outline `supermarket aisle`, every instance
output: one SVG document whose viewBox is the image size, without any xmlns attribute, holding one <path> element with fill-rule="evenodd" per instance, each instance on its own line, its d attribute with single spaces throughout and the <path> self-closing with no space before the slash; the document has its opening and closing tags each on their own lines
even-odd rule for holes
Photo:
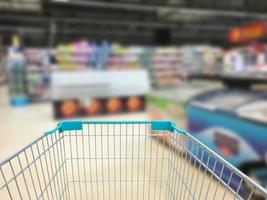
<svg viewBox="0 0 267 200">
<path fill-rule="evenodd" d="M 72 169 L 76 172 L 81 170 L 82 164 L 84 167 L 79 176 L 83 177 L 83 170 L 95 177 L 96 184 L 99 182 L 100 191 L 104 191 L 101 195 L 108 194 L 112 200 L 117 195 L 127 196 L 127 199 L 132 199 L 141 198 L 146 195 L 145 199 L 152 199 L 175 195 L 167 193 L 166 182 L 169 169 L 168 162 L 163 162 L 170 159 L 170 155 L 168 145 L 159 145 L 160 143 L 150 137 L 142 137 L 142 140 L 130 136 L 127 142 L 124 137 L 123 143 L 116 137 L 110 140 L 109 135 L 102 137 L 94 143 L 85 145 L 87 152 L 94 152 L 92 146 L 96 146 L 95 153 L 96 159 L 88 163 L 88 159 L 83 162 L 78 162 L 79 158 L 77 147 L 71 145 L 71 148 L 67 147 L 67 152 L 77 151 L 77 159 L 73 159 L 75 164 L 67 162 L 67 168 Z M 0 94 L 1 98 L 0 105 L 0 119 L 1 123 L 0 142 L 0 161 L 13 154 L 21 148 L 30 143 L 36 138 L 40 136 L 43 132 L 56 126 L 58 121 L 54 120 L 52 114 L 52 107 L 50 103 L 41 103 L 15 108 L 8 105 L 8 91 L 6 87 L 0 87 Z M 178 191 L 178 196 L 191 196 L 187 186 L 194 188 L 194 194 L 202 198 L 211 199 L 215 197 L 226 195 L 226 199 L 231 198 L 232 194 L 227 190 L 214 178 L 202 170 L 195 164 L 187 162 L 182 154 L 178 153 L 173 155 L 174 161 L 178 161 L 176 166 L 173 171 L 172 177 L 176 178 L 171 179 L 173 186 L 170 190 Z M 98 119 L 107 120 L 146 120 L 148 116 L 144 113 L 138 113 L 136 114 L 128 114 L 105 117 L 98 117 Z M 107 155 L 109 159 L 98 160 L 103 152 L 109 152 L 110 147 L 112 150 L 112 143 L 113 143 L 115 155 Z M 88 184 L 70 184 L 69 189 L 75 193 L 75 189 L 84 188 L 91 185 L 89 181 Z M 115 162 L 116 159 L 110 159 L 120 152 L 127 152 L 122 158 L 123 162 Z M 112 175 L 115 182 L 109 185 L 104 183 L 101 178 L 112 179 Z M 137 151 L 131 151 L 134 145 L 140 147 L 144 146 L 143 150 Z M 138 181 L 151 180 L 151 185 L 144 182 L 139 184 L 135 184 L 136 179 Z M 149 159 L 135 159 L 132 158 L 140 154 L 144 158 L 148 155 Z M 92 187 L 90 192 L 95 196 L 98 192 L 97 188 Z M 98 167 L 103 176 L 98 178 L 97 171 Z M 104 144 L 109 144 L 108 149 L 102 148 Z M 34 180 L 37 180 L 37 175 L 33 175 Z M 19 166 L 15 165 L 15 169 L 19 170 Z M 90 137 L 94 136 L 90 130 Z M 81 192 L 80 197 L 86 195 Z M 116 182 L 124 184 L 120 186 Z M 177 165 L 182 167 L 176 169 Z M 94 141 L 92 138 L 87 141 Z M 135 131 L 140 130 L 135 127 Z M 75 195 L 70 192 L 70 196 Z M 144 173 L 146 177 L 142 178 Z M 88 147 L 92 149 L 88 151 Z M 84 144 L 80 142 L 77 144 Z M 39 165 L 38 169 L 41 169 Z"/>
<path fill-rule="evenodd" d="M 43 193 L 38 189 L 38 194 L 45 199 L 50 199 L 52 195 L 56 195 L 58 200 L 62 198 L 66 199 L 87 199 L 91 194 L 93 199 L 177 199 L 173 196 L 179 197 L 178 199 L 209 199 L 216 199 L 225 195 L 226 199 L 233 199 L 232 193 L 225 188 L 212 176 L 202 170 L 199 165 L 186 155 L 177 149 L 182 149 L 184 139 L 182 135 L 174 137 L 180 142 L 162 144 L 156 139 L 155 134 L 150 134 L 150 126 L 145 124 L 128 125 L 124 124 L 120 125 L 93 125 L 91 126 L 84 126 L 83 132 L 66 132 L 64 135 L 55 133 L 48 136 L 45 140 L 57 145 L 44 152 L 45 156 L 40 157 L 41 161 L 29 166 L 32 172 L 32 181 L 27 181 L 29 193 L 33 195 L 35 186 L 39 184 L 41 189 L 46 187 L 46 180 L 51 180 L 52 174 L 55 174 L 53 184 L 49 185 Z M 13 194 L 14 199 L 19 199 L 19 194 L 15 187 L 19 187 L 24 199 L 27 194 L 24 184 L 23 179 L 18 179 L 19 186 L 12 184 L 10 189 L 15 192 Z M 64 155 L 66 158 L 64 168 L 57 161 L 62 155 L 58 154 L 61 150 L 59 149 L 64 149 Z M 0 199 L 7 199 L 8 195 L 8 191 L 4 190 L 0 192 Z M 5 169 L 5 176 L 10 180 L 14 175 L 9 171 Z M 20 172 L 21 168 L 17 165 L 13 163 L 13 168 L 16 174 Z M 27 167 L 24 156 L 20 156 L 21 162 Z M 171 144 L 176 144 L 176 148 L 174 149 Z M 48 170 L 43 172 L 43 168 Z M 41 177 L 42 181 L 37 181 Z M 49 167 L 51 163 L 51 171 Z M 118 135 L 119 132 L 123 133 Z"/>
<path fill-rule="evenodd" d="M 8 88 L 4 86 L 0 86 L 0 120 L 1 124 L 0 139 L 0 160 L 4 159 L 18 150 L 31 142 L 45 131 L 54 127 L 55 127 L 58 122 L 57 120 L 53 119 L 52 110 L 52 105 L 49 103 L 42 103 L 32 104 L 22 107 L 11 107 L 8 103 Z M 111 120 L 143 120 L 147 119 L 146 113 L 137 113 L 135 114 L 127 114 L 111 116 L 101 117 L 94 118 L 96 119 Z"/>
</svg>

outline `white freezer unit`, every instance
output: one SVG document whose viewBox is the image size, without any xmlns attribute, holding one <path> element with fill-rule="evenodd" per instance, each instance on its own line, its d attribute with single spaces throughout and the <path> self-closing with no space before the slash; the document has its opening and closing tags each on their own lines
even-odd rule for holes
<svg viewBox="0 0 267 200">
<path fill-rule="evenodd" d="M 150 84 L 149 77 L 147 71 L 143 70 L 122 70 L 118 71 L 61 71 L 53 72 L 51 80 L 51 96 L 53 100 L 72 99 L 77 99 L 87 97 L 102 98 L 118 96 L 126 96 L 145 95 L 150 89 Z"/>
</svg>

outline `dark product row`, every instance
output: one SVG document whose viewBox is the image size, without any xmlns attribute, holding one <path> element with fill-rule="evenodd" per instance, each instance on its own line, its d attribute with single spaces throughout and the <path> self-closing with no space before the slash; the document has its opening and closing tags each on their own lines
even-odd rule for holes
<svg viewBox="0 0 267 200">
<path fill-rule="evenodd" d="M 56 118 L 68 118 L 84 116 L 92 116 L 104 114 L 111 114 L 127 112 L 136 112 L 145 110 L 145 100 L 144 96 L 132 96 L 128 97 L 123 97 L 101 98 L 96 98 L 92 99 L 88 98 L 79 100 L 75 99 L 71 100 L 58 100 L 53 103 L 54 109 L 54 114 Z"/>
</svg>

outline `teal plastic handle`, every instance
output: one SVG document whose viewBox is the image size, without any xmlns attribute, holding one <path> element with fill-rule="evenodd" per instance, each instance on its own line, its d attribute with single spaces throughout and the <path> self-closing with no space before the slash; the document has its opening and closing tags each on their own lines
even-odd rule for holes
<svg viewBox="0 0 267 200">
<path fill-rule="evenodd" d="M 52 129 L 48 131 L 46 131 L 45 130 L 44 135 L 48 135 L 52 134 L 58 130 L 59 130 L 59 129 L 58 125 L 57 127 Z"/>
<path fill-rule="evenodd" d="M 167 120 L 154 120 L 148 121 L 150 120 L 144 121 L 89 121 L 67 120 L 65 121 L 61 121 L 57 126 L 57 127 L 44 133 L 46 135 L 52 134 L 57 131 L 61 132 L 75 130 L 82 130 L 82 125 L 85 124 L 142 124 L 147 123 L 151 124 L 151 130 L 162 130 L 174 132 L 174 131 L 183 134 L 187 134 L 187 131 L 180 129 L 177 128 L 175 124 L 171 121 Z"/>
</svg>

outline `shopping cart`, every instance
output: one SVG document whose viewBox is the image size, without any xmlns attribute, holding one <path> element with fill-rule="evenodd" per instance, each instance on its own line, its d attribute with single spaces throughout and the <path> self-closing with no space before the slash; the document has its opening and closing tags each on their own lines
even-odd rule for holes
<svg viewBox="0 0 267 200">
<path fill-rule="evenodd" d="M 121 199 L 125 200 L 142 199 L 174 200 L 199 199 L 267 199 L 267 191 L 245 175 L 188 133 L 177 128 L 172 122 L 164 121 L 63 121 L 54 129 L 49 131 L 15 154 L 0 164 L 0 199 L 94 199 Z"/>
</svg>

